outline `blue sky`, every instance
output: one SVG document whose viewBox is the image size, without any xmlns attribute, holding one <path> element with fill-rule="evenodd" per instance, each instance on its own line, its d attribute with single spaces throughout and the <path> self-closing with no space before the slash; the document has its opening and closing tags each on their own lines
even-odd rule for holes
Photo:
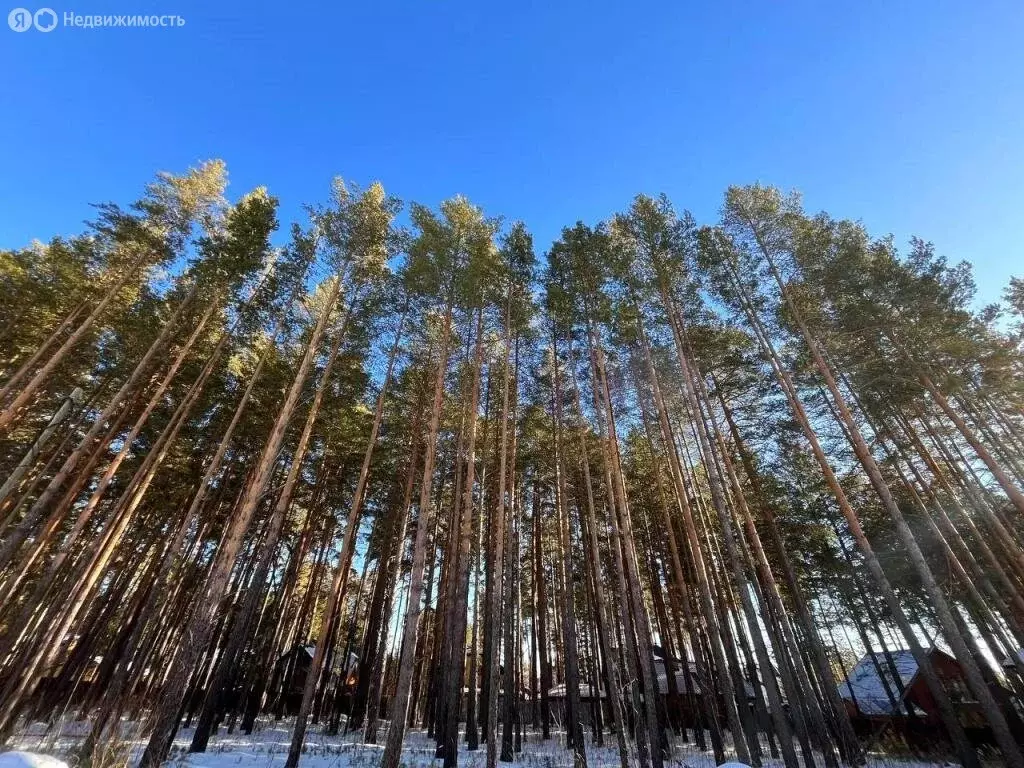
<svg viewBox="0 0 1024 768">
<path fill-rule="evenodd" d="M 976 264 L 980 301 L 995 300 L 1011 274 L 1024 274 L 1021 222 L 1024 201 L 1024 4 L 1017 2 L 808 2 L 601 2 L 597 0 L 278 3 L 178 0 L 157 3 L 104 0 L 48 0 L 59 14 L 179 14 L 186 26 L 166 29 L 71 29 L 18 34 L 0 26 L 0 147 L 0 247 L 79 230 L 94 201 L 130 202 L 157 170 L 181 170 L 207 157 L 227 160 L 233 197 L 261 183 L 281 198 L 283 222 L 301 217 L 301 204 L 325 200 L 334 174 L 363 183 L 379 178 L 396 196 L 429 204 L 461 192 L 493 214 L 525 220 L 543 251 L 563 225 L 607 217 L 638 192 L 664 193 L 706 222 L 715 218 L 726 185 L 758 181 L 803 191 L 808 208 L 863 220 L 873 233 L 893 233 L 901 243 L 914 234 L 933 240 L 941 253 Z"/>
</svg>

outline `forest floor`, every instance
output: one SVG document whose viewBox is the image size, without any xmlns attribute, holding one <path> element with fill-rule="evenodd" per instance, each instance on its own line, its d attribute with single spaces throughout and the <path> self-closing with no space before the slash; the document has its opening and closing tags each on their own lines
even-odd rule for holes
<svg viewBox="0 0 1024 768">
<path fill-rule="evenodd" d="M 238 733 L 228 734 L 223 728 L 212 738 L 205 753 L 187 753 L 193 730 L 184 728 L 176 736 L 168 768 L 278 768 L 284 764 L 291 738 L 290 721 L 265 722 L 250 735 Z M 305 768 L 376 768 L 380 763 L 386 729 L 382 726 L 380 745 L 364 745 L 358 732 L 328 736 L 311 728 L 308 733 L 301 765 Z M 16 749 L 47 754 L 68 760 L 73 767 L 76 761 L 70 758 L 82 739 L 86 724 L 79 722 L 67 722 L 61 727 L 48 727 L 42 723 L 33 724 L 14 745 Z M 564 747 L 564 732 L 553 732 L 551 739 L 543 740 L 540 734 L 528 731 L 524 735 L 523 748 L 513 763 L 501 764 L 510 768 L 573 768 L 572 754 Z M 401 768 L 441 768 L 441 761 L 435 758 L 435 742 L 420 729 L 407 732 Z M 676 743 L 665 768 L 714 768 L 716 764 L 711 753 L 699 750 L 695 745 Z M 958 765 L 951 762 L 872 753 L 867 768 L 942 768 Z M 620 763 L 614 739 L 606 737 L 604 746 L 595 746 L 587 732 L 587 755 L 589 768 L 618 768 Z M 112 765 L 136 764 L 145 745 L 144 740 L 130 740 L 110 747 L 110 759 L 101 762 Z M 462 741 L 458 760 L 460 768 L 485 768 L 486 746 L 470 752 Z M 763 768 L 781 768 L 783 761 L 765 758 Z"/>
</svg>

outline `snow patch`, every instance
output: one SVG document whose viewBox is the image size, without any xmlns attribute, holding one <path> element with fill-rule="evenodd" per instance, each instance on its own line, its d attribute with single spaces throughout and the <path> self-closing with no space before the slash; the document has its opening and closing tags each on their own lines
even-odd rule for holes
<svg viewBox="0 0 1024 768">
<path fill-rule="evenodd" d="M 49 755 L 25 751 L 11 751 L 0 753 L 0 768 L 69 768 L 67 763 Z"/>
</svg>

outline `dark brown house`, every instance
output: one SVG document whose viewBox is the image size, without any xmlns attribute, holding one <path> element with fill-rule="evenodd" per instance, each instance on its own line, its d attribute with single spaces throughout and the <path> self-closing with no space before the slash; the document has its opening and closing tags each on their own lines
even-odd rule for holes
<svg viewBox="0 0 1024 768">
<path fill-rule="evenodd" d="M 278 658 L 273 671 L 271 690 L 280 691 L 278 708 L 275 714 L 280 716 L 296 714 L 301 703 L 305 681 L 311 667 L 316 645 L 296 643 L 290 650 Z M 345 677 L 341 693 L 343 695 L 354 686 L 357 678 L 358 658 L 354 653 L 350 653 L 345 665 L 339 661 L 332 665 L 332 687 L 338 683 L 341 676 Z"/>
</svg>

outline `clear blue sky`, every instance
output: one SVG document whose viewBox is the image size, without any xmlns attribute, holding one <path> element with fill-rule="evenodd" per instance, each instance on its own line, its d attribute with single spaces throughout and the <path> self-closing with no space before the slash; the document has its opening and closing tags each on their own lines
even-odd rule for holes
<svg viewBox="0 0 1024 768">
<path fill-rule="evenodd" d="M 914 233 L 934 241 L 942 254 L 975 262 L 981 301 L 995 300 L 1011 274 L 1024 274 L 1024 5 L 1019 0 L 959 2 L 784 0 L 777 2 L 651 2 L 439 0 L 304 3 L 221 1 L 48 0 L 59 14 L 180 13 L 187 25 L 168 29 L 67 29 L 19 34 L 0 26 L 0 147 L 0 247 L 79 230 L 92 201 L 131 201 L 156 170 L 181 170 L 201 159 L 220 156 L 228 162 L 233 197 L 261 183 L 282 199 L 282 220 L 298 219 L 303 203 L 325 200 L 333 174 L 365 183 L 380 178 L 391 193 L 429 204 L 461 192 L 493 214 L 525 219 L 543 251 L 564 224 L 607 217 L 638 192 L 663 192 L 707 222 L 715 217 L 726 185 L 758 181 L 803 191 L 808 208 L 863 220 L 874 233 L 892 232 L 901 243 Z"/>
</svg>

